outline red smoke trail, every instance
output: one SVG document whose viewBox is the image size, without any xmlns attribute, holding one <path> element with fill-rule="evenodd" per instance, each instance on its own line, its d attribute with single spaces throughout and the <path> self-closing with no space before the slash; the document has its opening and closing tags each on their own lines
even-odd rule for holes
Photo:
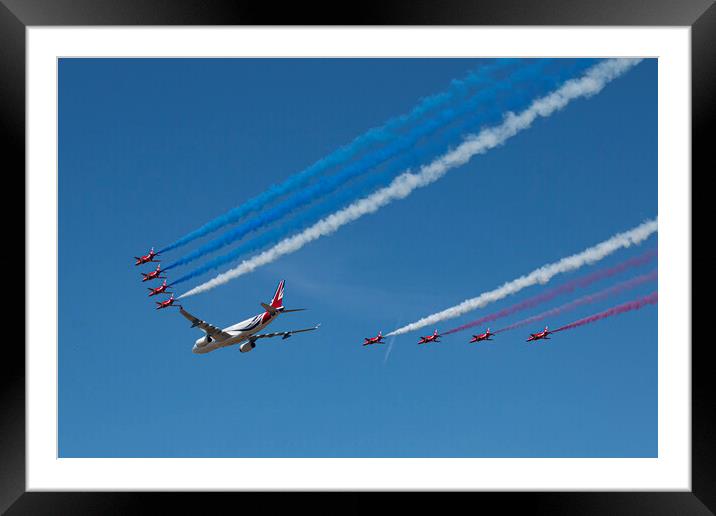
<svg viewBox="0 0 716 516">
<path fill-rule="evenodd" d="M 639 309 L 647 305 L 656 304 L 658 301 L 658 292 L 654 292 L 646 297 L 619 305 L 610 309 L 579 320 L 552 331 L 551 333 L 554 333 L 575 328 L 606 318 L 630 311 Z"/>
<path fill-rule="evenodd" d="M 574 309 L 580 306 L 599 301 L 608 297 L 636 287 L 647 282 L 656 280 L 658 276 L 657 269 L 647 274 L 641 275 L 595 293 L 588 295 L 565 304 L 517 322 L 494 332 L 495 334 L 525 326 L 530 324 Z"/>
<path fill-rule="evenodd" d="M 583 288 L 603 279 L 614 276 L 631 268 L 646 264 L 657 256 L 657 249 L 651 249 L 640 255 L 620 263 L 612 267 L 599 270 L 568 282 L 511 306 L 460 326 L 444 332 L 443 335 L 455 333 L 496 320 L 526 309 L 531 308 L 548 301 L 560 295 L 573 292 L 576 288 Z"/>
</svg>

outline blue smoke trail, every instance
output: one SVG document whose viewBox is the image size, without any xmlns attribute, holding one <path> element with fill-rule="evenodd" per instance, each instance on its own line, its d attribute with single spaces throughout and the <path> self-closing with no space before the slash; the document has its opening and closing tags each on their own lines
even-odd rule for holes
<svg viewBox="0 0 716 516">
<path fill-rule="evenodd" d="M 334 166 L 342 164 L 351 159 L 362 150 L 376 143 L 382 143 L 395 137 L 396 131 L 417 120 L 430 111 L 466 95 L 471 87 L 478 87 L 491 80 L 494 73 L 511 66 L 520 60 L 516 59 L 498 59 L 493 62 L 469 73 L 464 79 L 452 81 L 447 91 L 423 99 L 409 113 L 390 119 L 383 125 L 369 130 L 346 145 L 340 148 L 278 185 L 274 185 L 264 192 L 207 223 L 159 251 L 163 253 L 177 248 L 215 231 L 228 224 L 235 223 L 246 215 L 261 208 L 281 196 L 303 186 L 316 176 Z"/>
<path fill-rule="evenodd" d="M 464 115 L 472 112 L 477 108 L 484 109 L 480 114 L 484 117 L 487 112 L 494 113 L 499 94 L 507 93 L 514 94 L 514 89 L 517 84 L 523 81 L 533 82 L 550 60 L 540 60 L 513 73 L 509 79 L 499 83 L 491 88 L 480 92 L 461 105 L 441 111 L 437 116 L 414 128 L 405 135 L 397 138 L 389 145 L 368 154 L 358 161 L 346 167 L 339 173 L 301 191 L 280 204 L 249 221 L 227 232 L 221 237 L 207 243 L 163 269 L 168 270 L 180 265 L 186 264 L 219 249 L 268 224 L 276 221 L 298 208 L 306 205 L 327 194 L 332 192 L 350 180 L 370 170 L 401 153 L 410 149 L 422 140 Z"/>
<path fill-rule="evenodd" d="M 243 244 L 226 254 L 215 258 L 198 268 L 189 272 L 172 283 L 173 285 L 187 281 L 231 262 L 248 253 L 279 241 L 295 231 L 299 231 L 342 206 L 391 181 L 395 175 L 425 162 L 427 157 L 441 155 L 447 151 L 455 140 L 476 127 L 498 123 L 508 109 L 518 111 L 527 107 L 535 96 L 535 92 L 524 89 L 511 90 L 511 102 L 509 108 L 495 107 L 488 112 L 484 112 L 467 120 L 444 132 L 438 142 L 424 147 L 414 149 L 402 158 L 393 162 L 383 170 L 371 176 L 354 189 L 346 190 L 333 196 L 327 201 L 307 211 L 289 223 L 264 233 Z M 555 83 L 560 83 L 593 64 L 591 60 L 560 70 L 556 75 L 545 78 L 532 86 L 532 90 L 552 89 Z"/>
</svg>

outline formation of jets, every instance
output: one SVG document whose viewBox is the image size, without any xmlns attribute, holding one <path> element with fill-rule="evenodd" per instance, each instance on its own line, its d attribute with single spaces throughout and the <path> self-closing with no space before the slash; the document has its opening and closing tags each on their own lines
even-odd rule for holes
<svg viewBox="0 0 716 516">
<path fill-rule="evenodd" d="M 493 341 L 492 337 L 496 334 L 491 332 L 489 328 L 483 333 L 472 335 L 472 339 L 468 343 L 473 343 L 485 341 Z M 441 335 L 439 333 L 437 329 L 435 329 L 433 334 L 420 337 L 418 344 L 427 344 L 433 342 L 440 342 Z M 548 335 L 552 333 L 546 326 L 543 331 L 531 334 L 527 341 L 527 342 L 545 339 L 549 339 Z M 384 343 L 382 333 L 380 331 L 376 337 L 365 337 L 364 340 L 363 346 L 365 346 Z"/>
<path fill-rule="evenodd" d="M 162 301 L 156 301 L 156 311 L 170 307 L 178 307 L 181 315 L 191 322 L 191 327 L 197 327 L 204 332 L 205 336 L 195 341 L 192 352 L 198 354 L 204 354 L 227 346 L 238 345 L 240 352 L 245 353 L 252 350 L 256 347 L 256 341 L 260 339 L 278 337 L 286 339 L 297 333 L 312 331 L 318 329 L 320 325 L 301 329 L 270 333 L 257 333 L 271 324 L 280 314 L 301 311 L 306 309 L 286 309 L 283 304 L 285 280 L 281 280 L 270 303 L 260 303 L 264 311 L 250 318 L 223 329 L 214 326 L 194 316 L 185 310 L 183 306 L 177 302 L 172 291 L 168 291 L 172 284 L 167 284 L 167 276 L 162 276 L 161 264 L 158 263 L 155 269 L 147 273 L 142 272 L 142 282 L 151 281 L 157 279 L 164 279 L 161 285 L 153 288 L 149 287 L 149 297 L 164 294 L 171 294 L 169 298 Z M 152 247 L 149 253 L 140 257 L 135 256 L 135 266 L 153 262 L 161 262 L 156 258 L 159 254 Z M 380 333 L 376 339 L 368 339 L 371 343 L 382 342 Z"/>
<path fill-rule="evenodd" d="M 296 333 L 318 330 L 319 325 L 310 328 L 262 334 L 257 333 L 267 326 L 283 313 L 300 311 L 305 309 L 294 309 L 288 310 L 283 306 L 284 280 L 280 282 L 270 304 L 260 303 L 264 311 L 250 318 L 223 329 L 214 326 L 188 313 L 169 290 L 172 284 L 167 284 L 167 277 L 162 275 L 161 264 L 158 263 L 155 269 L 147 273 L 141 273 L 143 282 L 159 279 L 164 280 L 160 286 L 148 289 L 150 297 L 162 294 L 171 294 L 169 298 L 156 302 L 156 310 L 172 307 L 179 307 L 180 314 L 191 322 L 191 327 L 199 327 L 206 335 L 195 341 L 192 352 L 198 354 L 204 354 L 217 349 L 238 344 L 240 352 L 245 353 L 256 348 L 256 341 L 263 338 L 281 337 L 285 340 Z M 160 254 L 152 248 L 147 254 L 140 257 L 135 256 L 135 266 L 150 263 L 160 262 L 156 257 Z M 418 344 L 440 343 L 441 336 L 436 328 L 432 334 L 420 337 Z M 474 334 L 469 343 L 491 341 L 494 335 L 488 327 L 484 333 Z M 364 337 L 363 346 L 367 346 L 385 343 L 381 330 L 375 337 Z M 548 339 L 551 333 L 546 326 L 543 331 L 531 334 L 526 342 Z"/>
<path fill-rule="evenodd" d="M 161 264 L 158 263 L 155 270 L 146 273 L 142 272 L 142 282 L 151 281 L 157 279 L 165 279 L 160 286 L 154 288 L 148 287 L 149 292 L 148 296 L 153 296 L 161 294 L 171 294 L 170 298 L 163 301 L 156 301 L 156 310 L 167 308 L 172 306 L 181 307 L 181 305 L 176 303 L 176 299 L 174 297 L 174 293 L 168 290 L 171 285 L 167 285 L 166 276 L 162 276 Z M 141 265 L 146 263 L 155 262 L 160 262 L 160 260 L 154 258 L 161 254 L 155 251 L 153 246 L 147 254 L 140 257 L 135 256 L 136 261 L 135 266 Z"/>
</svg>

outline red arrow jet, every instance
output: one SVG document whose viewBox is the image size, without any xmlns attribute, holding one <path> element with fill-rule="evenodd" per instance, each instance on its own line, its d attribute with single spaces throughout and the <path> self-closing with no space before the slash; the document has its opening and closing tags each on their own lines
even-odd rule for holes
<svg viewBox="0 0 716 516">
<path fill-rule="evenodd" d="M 151 292 L 148 294 L 150 297 L 156 295 L 164 293 L 168 294 L 172 294 L 173 293 L 166 290 L 171 286 L 167 285 L 166 278 L 159 287 L 153 288 L 148 288 Z"/>
<path fill-rule="evenodd" d="M 384 344 L 382 333 L 382 331 L 379 331 L 378 335 L 374 337 L 370 338 L 368 337 L 364 338 L 364 341 L 363 346 L 377 344 Z"/>
<path fill-rule="evenodd" d="M 154 257 L 160 254 L 160 253 L 155 252 L 153 247 L 152 247 L 148 254 L 140 257 L 135 256 L 134 258 L 136 259 L 135 266 L 150 262 L 159 262 L 159 260 L 154 260 Z"/>
<path fill-rule="evenodd" d="M 532 341 L 540 340 L 541 339 L 545 339 L 549 340 L 549 339 L 548 335 L 554 332 L 549 331 L 547 326 L 544 327 L 546 328 L 542 331 L 537 333 L 530 334 L 530 336 L 527 340 L 527 342 Z"/>
<path fill-rule="evenodd" d="M 161 276 L 161 266 L 157 264 L 157 268 L 155 270 L 148 273 L 141 273 L 143 277 L 142 282 L 147 281 L 155 279 L 166 279 L 166 276 Z"/>
<path fill-rule="evenodd" d="M 434 332 L 432 335 L 426 336 L 422 336 L 419 341 L 418 344 L 424 344 L 432 342 L 440 342 L 439 339 L 441 336 L 436 328 Z"/>
<path fill-rule="evenodd" d="M 172 296 L 168 299 L 164 301 L 155 303 L 159 306 L 156 307 L 157 310 L 166 308 L 172 306 L 176 306 L 181 308 L 181 305 L 175 305 L 174 303 L 175 301 L 173 293 Z"/>
<path fill-rule="evenodd" d="M 494 333 L 491 333 L 489 327 L 486 332 L 481 334 L 475 335 L 473 335 L 473 339 L 468 342 L 472 343 L 489 340 L 493 340 L 490 337 L 494 335 Z"/>
</svg>

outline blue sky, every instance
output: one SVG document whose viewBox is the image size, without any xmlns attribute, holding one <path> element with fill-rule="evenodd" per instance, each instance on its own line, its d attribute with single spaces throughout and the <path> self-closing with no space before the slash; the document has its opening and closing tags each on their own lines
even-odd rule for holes
<svg viewBox="0 0 716 516">
<path fill-rule="evenodd" d="M 190 347 L 201 334 L 174 310 L 155 311 L 131 257 L 153 246 L 162 247 L 294 173 L 389 118 L 409 111 L 421 98 L 439 92 L 485 62 L 466 59 L 205 59 L 62 59 L 59 66 L 59 450 L 61 457 L 652 457 L 657 455 L 657 312 L 655 306 L 559 334 L 542 346 L 525 345 L 528 328 L 505 333 L 486 345 L 466 345 L 470 332 L 457 333 L 432 346 L 416 346 L 419 333 L 398 337 L 385 346 L 361 347 L 362 337 L 392 329 L 496 287 L 539 266 L 581 250 L 657 215 L 657 61 L 646 60 L 591 99 L 579 100 L 433 184 L 247 276 L 185 301 L 189 312 L 223 327 L 258 313 L 280 279 L 286 279 L 285 306 L 310 309 L 283 316 L 269 328 L 276 331 L 323 323 L 319 331 L 285 340 L 259 342 L 253 353 L 240 354 L 236 347 L 194 356 Z M 655 290 L 652 284 L 545 322 L 555 327 Z M 638 254 L 657 244 L 654 237 L 640 247 L 621 251 L 592 267 L 553 279 L 551 286 Z M 542 287 L 533 288 L 438 327 L 445 330 L 539 293 Z M 581 291 L 490 325 L 494 329 L 578 297 Z M 202 240 L 163 257 L 169 263 L 207 240 Z M 593 292 L 611 284 L 603 281 L 582 293 Z"/>
</svg>

